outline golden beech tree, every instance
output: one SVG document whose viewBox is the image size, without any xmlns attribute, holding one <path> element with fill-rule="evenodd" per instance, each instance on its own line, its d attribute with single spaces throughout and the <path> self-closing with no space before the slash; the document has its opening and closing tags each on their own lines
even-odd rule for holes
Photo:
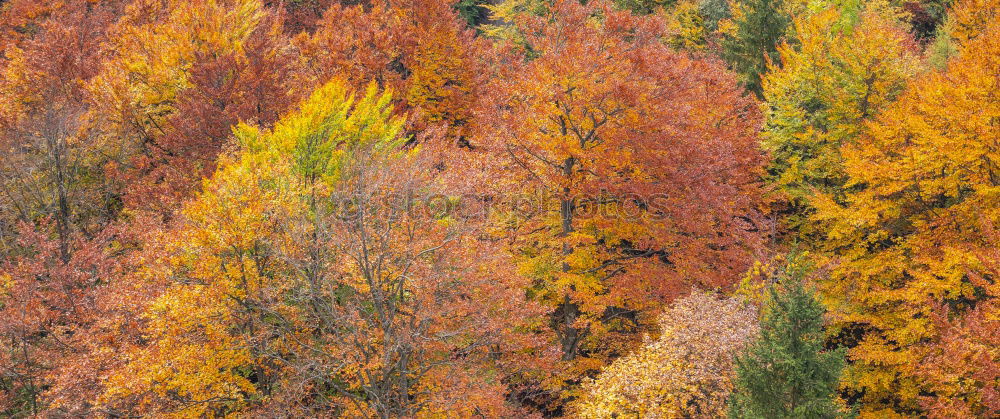
<svg viewBox="0 0 1000 419">
<path fill-rule="evenodd" d="M 333 136 L 301 137 L 295 146 L 296 172 L 306 188 L 308 212 L 293 225 L 293 236 L 302 246 L 290 256 L 300 280 L 292 298 L 304 307 L 303 319 L 312 332 L 289 345 L 287 389 L 268 408 L 282 413 L 292 406 L 309 415 L 322 415 L 334 408 L 346 416 L 379 417 L 502 415 L 513 413 L 505 401 L 507 376 L 521 366 L 517 352 L 538 350 L 530 337 L 513 333 L 536 312 L 533 304 L 523 300 L 524 280 L 491 267 L 505 265 L 504 254 L 479 236 L 480 219 L 448 211 L 450 199 L 462 190 L 440 189 L 434 180 L 439 162 L 433 137 L 419 140 L 420 148 L 403 150 L 398 146 L 409 139 L 400 135 L 404 120 L 389 117 L 390 95 L 376 96 L 373 83 L 346 121 L 332 120 Z M 530 355 L 544 359 L 544 352 Z"/>
<path fill-rule="evenodd" d="M 792 206 L 787 222 L 801 240 L 810 242 L 821 239 L 822 225 L 809 218 L 811 213 L 810 200 L 815 194 L 826 194 L 841 200 L 846 179 L 840 147 L 854 142 L 865 130 L 864 121 L 874 118 L 895 99 L 918 70 L 918 60 L 915 46 L 903 23 L 891 11 L 880 8 L 873 2 L 854 22 L 851 14 L 835 6 L 794 18 L 796 42 L 779 46 L 780 66 L 776 63 L 762 81 L 767 115 L 761 144 L 770 153 L 772 160 L 769 170 L 775 185 L 788 195 Z"/>
<path fill-rule="evenodd" d="M 947 14 L 943 16 L 941 23 L 935 27 L 935 38 L 928 46 L 926 51 L 929 64 L 935 68 L 941 69 L 947 65 L 948 60 L 960 54 L 965 45 L 975 38 L 981 35 L 988 25 L 1000 15 L 1000 5 L 994 0 L 960 0 L 947 3 Z"/>
<path fill-rule="evenodd" d="M 255 318 L 240 310 L 250 304 L 273 304 L 287 284 L 282 267 L 274 257 L 277 248 L 289 245 L 281 234 L 281 220 L 287 220 L 294 208 L 294 196 L 290 186 L 278 182 L 278 175 L 288 167 L 271 165 L 260 155 L 249 154 L 229 164 L 225 162 L 194 201 L 185 206 L 183 213 L 184 227 L 173 233 L 160 261 L 146 264 L 138 280 L 168 282 L 168 288 L 147 307 L 144 334 L 149 343 L 132 348 L 127 355 L 127 364 L 113 374 L 103 398 L 104 409 L 113 412 L 142 412 L 188 416 L 210 415 L 239 410 L 264 392 L 274 371 L 260 357 L 260 346 L 271 344 Z"/>
<path fill-rule="evenodd" d="M 485 5 L 489 12 L 492 22 L 484 22 L 479 28 L 487 36 L 501 40 L 515 41 L 519 43 L 524 41 L 521 30 L 515 22 L 526 15 L 542 16 L 549 13 L 550 3 L 544 0 L 505 0 Z"/>
<path fill-rule="evenodd" d="M 674 5 L 673 9 L 667 12 L 668 26 L 671 33 L 668 43 L 675 48 L 696 51 L 704 50 L 707 44 L 709 35 L 702 15 L 699 9 L 698 2 L 687 0 L 678 2 Z"/>
<path fill-rule="evenodd" d="M 954 381 L 946 377 L 926 378 L 927 369 L 920 366 L 940 356 L 946 356 L 954 339 L 962 339 L 943 325 L 954 319 L 961 329 L 962 316 L 983 317 L 976 313 L 994 305 L 996 272 L 989 270 L 991 253 L 983 253 L 997 244 L 986 233 L 1000 220 L 996 162 L 1000 156 L 1000 134 L 996 122 L 1000 105 L 995 94 L 1000 79 L 998 25 L 968 44 L 960 57 L 949 64 L 947 72 L 929 74 L 914 82 L 912 87 L 868 126 L 869 133 L 841 149 L 849 182 L 846 206 L 829 199 L 817 202 L 817 217 L 832 228 L 827 232 L 827 250 L 837 257 L 832 280 L 822 283 L 826 302 L 834 316 L 837 338 L 850 347 L 846 387 L 863 401 L 864 412 L 917 414 L 921 395 L 965 398 L 969 394 L 956 390 Z M 954 401 L 967 404 L 972 413 L 984 412 L 984 402 L 979 396 Z M 972 367 L 962 372 L 965 380 L 982 372 Z M 946 350 L 944 355 L 926 355 Z"/>
<path fill-rule="evenodd" d="M 708 293 L 697 291 L 677 301 L 660 316 L 660 337 L 646 343 L 636 352 L 619 359 L 610 365 L 595 379 L 584 384 L 585 397 L 576 405 L 580 418 L 603 418 L 617 416 L 662 417 L 723 417 L 726 413 L 726 400 L 733 387 L 733 358 L 756 338 L 759 328 L 755 306 L 737 299 L 720 299 Z"/>
<path fill-rule="evenodd" d="M 1000 15 L 1000 3 L 994 0 L 959 0 L 954 4 L 949 12 L 945 26 L 946 34 L 958 48 L 962 48 L 972 40 L 984 34 L 986 30 Z"/>
<path fill-rule="evenodd" d="M 473 147 L 483 147 L 489 161 L 484 170 L 495 170 L 492 195 L 513 208 L 508 219 L 498 221 L 498 231 L 508 235 L 520 271 L 534 280 L 529 294 L 552 308 L 551 327 L 556 334 L 563 360 L 573 362 L 570 375 L 598 369 L 608 358 L 627 351 L 642 331 L 652 324 L 657 310 L 695 285 L 710 288 L 729 288 L 752 259 L 769 227 L 758 213 L 762 157 L 754 145 L 759 116 L 754 105 L 718 63 L 675 52 L 660 41 L 665 25 L 656 17 L 637 17 L 602 3 L 583 5 L 568 1 L 555 3 L 546 17 L 521 16 L 518 21 L 531 57 L 512 55 L 502 64 L 510 67 L 494 79 L 492 102 L 483 106 Z"/>
<path fill-rule="evenodd" d="M 519 318 L 533 315 L 532 304 L 523 302 L 522 285 L 513 277 L 492 274 L 487 267 L 500 252 L 477 255 L 485 247 L 468 223 L 421 200 L 407 200 L 431 190 L 434 157 L 419 150 L 401 150 L 403 118 L 392 115 L 390 95 L 371 86 L 357 98 L 337 79 L 317 89 L 299 110 L 283 118 L 270 132 L 243 124 L 234 130 L 242 149 L 234 158 L 227 158 L 196 199 L 184 207 L 184 227 L 170 235 L 174 241 L 157 262 L 147 265 L 149 280 L 167 282 L 167 290 L 147 307 L 146 343 L 131 349 L 127 364 L 114 374 L 102 401 L 109 411 L 209 417 L 234 413 L 375 416 L 383 417 L 446 414 L 498 414 L 507 411 L 503 378 L 514 366 L 498 355 L 531 346 L 513 333 Z"/>
</svg>

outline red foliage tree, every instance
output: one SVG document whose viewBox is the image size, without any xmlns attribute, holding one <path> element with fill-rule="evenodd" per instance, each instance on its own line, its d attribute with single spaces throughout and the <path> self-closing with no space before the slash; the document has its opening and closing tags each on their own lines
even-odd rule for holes
<svg viewBox="0 0 1000 419">
<path fill-rule="evenodd" d="M 15 415 L 29 413 L 33 415 L 51 407 L 42 390 L 51 387 L 53 375 L 78 369 L 79 359 L 73 354 L 80 346 L 81 331 L 98 318 L 94 288 L 115 276 L 116 264 L 110 261 L 106 247 L 110 230 L 106 230 L 98 237 L 88 239 L 75 232 L 70 238 L 53 238 L 46 232 L 51 223 L 43 222 L 38 227 L 22 223 L 18 246 L 23 253 L 22 257 L 8 259 L 0 269 L 4 289 L 0 295 L 0 337 L 3 349 L 0 359 L 0 389 L 4 397 L 0 401 L 0 411 Z"/>
</svg>

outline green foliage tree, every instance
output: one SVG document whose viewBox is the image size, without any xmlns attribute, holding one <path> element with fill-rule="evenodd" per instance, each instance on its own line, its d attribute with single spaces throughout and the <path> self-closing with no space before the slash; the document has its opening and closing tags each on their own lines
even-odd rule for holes
<svg viewBox="0 0 1000 419">
<path fill-rule="evenodd" d="M 729 402 L 729 416 L 735 418 L 827 418 L 847 416 L 838 402 L 836 392 L 842 370 L 845 364 L 843 350 L 824 350 L 823 317 L 825 310 L 802 281 L 807 269 L 793 261 L 783 271 L 777 274 L 777 283 L 770 288 L 770 298 L 765 308 L 760 337 L 745 350 L 736 360 L 735 388 Z"/>
<path fill-rule="evenodd" d="M 736 4 L 737 8 L 733 11 L 732 32 L 724 35 L 722 57 L 739 76 L 741 83 L 750 91 L 760 97 L 762 96 L 761 79 L 767 68 L 768 62 L 778 59 L 778 44 L 784 38 L 792 20 L 783 7 L 783 0 L 741 0 Z"/>
</svg>

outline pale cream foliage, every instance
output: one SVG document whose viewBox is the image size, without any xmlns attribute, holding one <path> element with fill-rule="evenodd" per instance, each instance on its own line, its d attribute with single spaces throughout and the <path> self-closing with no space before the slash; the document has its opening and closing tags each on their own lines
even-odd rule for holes
<svg viewBox="0 0 1000 419">
<path fill-rule="evenodd" d="M 658 418 L 691 417 L 719 417 L 725 415 L 727 395 L 732 391 L 733 359 L 759 332 L 756 307 L 736 299 L 720 299 L 709 293 L 695 291 L 691 295 L 679 300 L 660 317 L 662 335 L 658 339 L 649 341 L 636 352 L 617 360 L 596 378 L 584 383 L 586 397 L 576 406 L 578 415 L 585 418 L 629 417 Z"/>
</svg>

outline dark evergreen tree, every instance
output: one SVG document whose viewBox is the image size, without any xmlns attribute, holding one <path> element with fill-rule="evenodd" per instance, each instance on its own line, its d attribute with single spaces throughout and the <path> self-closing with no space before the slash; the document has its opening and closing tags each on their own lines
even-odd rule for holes
<svg viewBox="0 0 1000 419">
<path fill-rule="evenodd" d="M 778 59 L 777 48 L 791 23 L 791 19 L 783 8 L 783 0 L 741 0 L 739 6 L 741 11 L 734 20 L 736 28 L 734 33 L 724 37 L 722 56 L 732 70 L 736 72 L 745 88 L 762 98 L 761 78 L 767 69 L 767 61 Z"/>
<path fill-rule="evenodd" d="M 737 375 L 729 402 L 731 418 L 831 418 L 848 416 L 837 403 L 836 394 L 841 372 L 845 364 L 843 350 L 824 350 L 823 314 L 825 310 L 803 283 L 805 268 L 793 268 L 793 264 L 776 278 L 778 282 L 772 286 L 762 322 L 761 335 L 736 360 Z"/>
<path fill-rule="evenodd" d="M 489 19 L 490 12 L 485 6 L 491 2 L 488 0 L 459 0 L 453 7 L 463 19 L 465 19 L 469 26 L 474 28 L 481 24 L 486 23 Z"/>
</svg>

